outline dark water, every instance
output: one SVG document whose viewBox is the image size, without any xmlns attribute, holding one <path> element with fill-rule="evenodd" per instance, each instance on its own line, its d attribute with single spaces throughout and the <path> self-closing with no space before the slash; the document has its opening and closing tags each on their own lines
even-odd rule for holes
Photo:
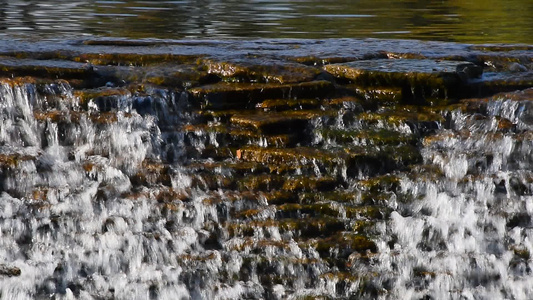
<svg viewBox="0 0 533 300">
<path fill-rule="evenodd" d="M 432 40 L 477 43 L 533 43 L 533 0 L 487 1 L 477 0 L 457 1 L 432 1 L 416 0 L 389 1 L 385 0 L 337 1 L 309 0 L 287 1 L 263 0 L 191 1 L 187 0 L 177 1 L 17 1 L 1 0 L 0 5 L 0 36 L 23 38 L 67 38 L 88 36 L 103 36 L 137 38 L 166 38 L 170 39 L 197 38 L 217 39 L 226 38 L 359 38 L 363 37 Z"/>
</svg>

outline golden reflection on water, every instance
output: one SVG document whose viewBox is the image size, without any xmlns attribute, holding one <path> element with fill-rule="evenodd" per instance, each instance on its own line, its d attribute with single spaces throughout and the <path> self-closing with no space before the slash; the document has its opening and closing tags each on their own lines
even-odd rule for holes
<svg viewBox="0 0 533 300">
<path fill-rule="evenodd" d="M 413 39 L 485 43 L 533 43 L 533 0 L 518 0 L 498 1 L 494 0 L 404 1 L 369 0 L 351 1 L 345 0 L 337 1 L 311 0 L 289 1 L 263 0 L 238 0 L 216 1 L 212 0 L 152 1 L 21 1 L 0 0 L 0 35 L 32 38 L 47 37 L 65 37 L 89 35 L 136 38 L 207 38 L 211 39 L 228 38 L 358 38 L 364 37 Z"/>
</svg>

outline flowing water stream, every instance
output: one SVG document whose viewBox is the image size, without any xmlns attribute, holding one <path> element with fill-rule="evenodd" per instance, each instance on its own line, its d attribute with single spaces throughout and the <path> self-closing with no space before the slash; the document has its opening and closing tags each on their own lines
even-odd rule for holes
<svg viewBox="0 0 533 300">
<path fill-rule="evenodd" d="M 418 86 L 399 91 L 375 88 L 363 95 L 353 83 L 316 70 L 305 85 L 287 75 L 294 61 L 284 61 L 281 69 L 268 69 L 261 60 L 257 68 L 273 83 L 258 83 L 256 66 L 242 57 L 219 65 L 205 58 L 210 71 L 200 83 L 186 83 L 180 88 L 151 73 L 106 62 L 63 66 L 57 59 L 67 60 L 64 52 L 55 59 L 37 46 L 38 51 L 16 49 L 2 52 L 21 61 L 0 84 L 0 299 L 473 299 L 528 299 L 533 297 L 532 257 L 533 249 L 533 89 L 495 94 L 487 83 L 488 97 L 420 104 Z M 116 80 L 86 86 L 74 77 L 80 72 L 103 72 L 107 67 L 144 76 L 142 83 Z M 521 70 L 512 76 L 531 76 L 531 49 L 516 48 L 524 64 L 504 64 L 505 68 Z M 285 51 L 308 46 L 266 42 L 242 51 Z M 471 55 L 492 55 L 459 45 L 444 44 L 434 47 Z M 65 68 L 37 79 L 16 75 L 24 73 L 54 72 L 45 62 Z M 486 78 L 499 73 L 503 67 L 485 62 Z M 453 93 L 434 89 L 424 102 Z M 300 65 L 297 77 L 323 66 Z M 185 44 L 188 52 L 195 53 L 212 46 Z M 406 60 L 407 67 L 423 68 L 428 61 Z M 154 49 L 132 46 L 145 60 Z M 179 70 L 174 76 L 185 77 L 183 68 L 157 64 L 157 68 Z M 46 53 L 45 60 L 29 61 L 15 53 L 31 57 Z M 329 43 L 315 48 L 316 55 L 326 55 Z M 215 52 L 234 44 L 214 44 Z M 125 46 L 118 40 L 116 54 Z M 242 64 L 247 71 L 234 73 Z M 13 65 L 4 57 L 5 69 Z M 506 81 L 512 91 L 518 85 Z"/>
</svg>

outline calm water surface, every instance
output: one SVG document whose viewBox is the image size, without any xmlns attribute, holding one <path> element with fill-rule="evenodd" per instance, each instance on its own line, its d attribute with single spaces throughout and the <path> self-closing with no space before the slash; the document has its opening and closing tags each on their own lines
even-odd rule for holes
<svg viewBox="0 0 533 300">
<path fill-rule="evenodd" d="M 476 43 L 533 43 L 533 0 L 515 0 L 501 1 L 495 0 L 405 1 L 372 0 L 350 1 L 299 0 L 291 1 L 261 0 L 237 0 L 215 1 L 210 0 L 154 1 L 24 1 L 0 0 L 0 36 L 11 38 L 67 38 L 89 36 L 102 36 L 136 38 L 167 38 L 171 39 L 194 38 L 218 39 L 225 38 L 360 38 L 365 37 L 434 40 Z"/>
</svg>

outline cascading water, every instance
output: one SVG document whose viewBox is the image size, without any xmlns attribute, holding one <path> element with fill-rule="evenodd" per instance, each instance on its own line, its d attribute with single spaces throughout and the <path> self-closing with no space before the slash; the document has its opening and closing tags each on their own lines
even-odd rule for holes
<svg viewBox="0 0 533 300">
<path fill-rule="evenodd" d="M 395 242 L 380 245 L 379 273 L 384 275 L 396 296 L 408 299 L 419 299 L 428 294 L 433 299 L 526 299 L 532 294 L 530 253 L 532 249 L 531 210 L 533 204 L 531 194 L 531 147 L 529 119 L 531 99 L 517 101 L 501 98 L 488 103 L 486 116 L 466 114 L 458 111 L 451 112 L 451 127 L 440 130 L 433 136 L 426 138 L 423 153 L 424 163 L 437 167 L 437 174 L 431 175 L 421 173 L 401 179 L 401 193 L 406 194 L 410 201 L 398 203 L 397 212 L 393 212 L 384 234 L 393 238 Z M 518 126 L 512 131 L 504 130 L 498 126 L 500 118 L 506 118 Z"/>
<path fill-rule="evenodd" d="M 2 79 L 0 87 L 0 299 L 513 299 L 529 299 L 533 294 L 532 265 L 533 186 L 532 161 L 533 94 L 530 88 L 485 99 L 472 97 L 483 88 L 493 95 L 496 88 L 484 81 L 478 66 L 468 62 L 437 62 L 432 59 L 386 59 L 387 69 L 401 62 L 401 75 L 380 74 L 384 54 L 375 46 L 369 61 L 313 67 L 293 62 L 319 57 L 303 58 L 298 55 L 273 67 L 248 53 L 269 48 L 258 42 L 226 62 L 200 56 L 169 58 L 135 44 L 139 56 L 95 55 L 101 65 L 88 67 L 77 62 L 104 51 L 71 49 L 74 54 L 64 69 L 47 68 L 48 77 L 72 76 L 69 80 L 20 78 Z M 447 71 L 458 66 L 474 75 L 478 81 Z M 120 67 L 130 57 L 146 62 L 147 66 Z M 416 66 L 416 79 L 401 77 L 408 68 Z M 374 77 L 393 86 L 365 86 Z M 462 91 L 448 90 L 450 82 L 464 89 L 467 100 L 460 100 Z M 180 72 L 159 78 L 158 68 Z M 202 46 L 188 45 L 186 51 L 206 51 Z M 297 47 L 277 45 L 276 51 L 292 51 Z M 37 59 L 38 71 L 48 62 Z M 367 78 L 353 77 L 370 70 Z M 513 82 L 512 91 L 523 87 Z M 353 61 L 353 53 L 342 54 Z M 148 59 L 156 60 L 153 70 Z M 163 44 L 164 52 L 173 45 Z M 232 47 L 230 43 L 213 47 Z"/>
</svg>

